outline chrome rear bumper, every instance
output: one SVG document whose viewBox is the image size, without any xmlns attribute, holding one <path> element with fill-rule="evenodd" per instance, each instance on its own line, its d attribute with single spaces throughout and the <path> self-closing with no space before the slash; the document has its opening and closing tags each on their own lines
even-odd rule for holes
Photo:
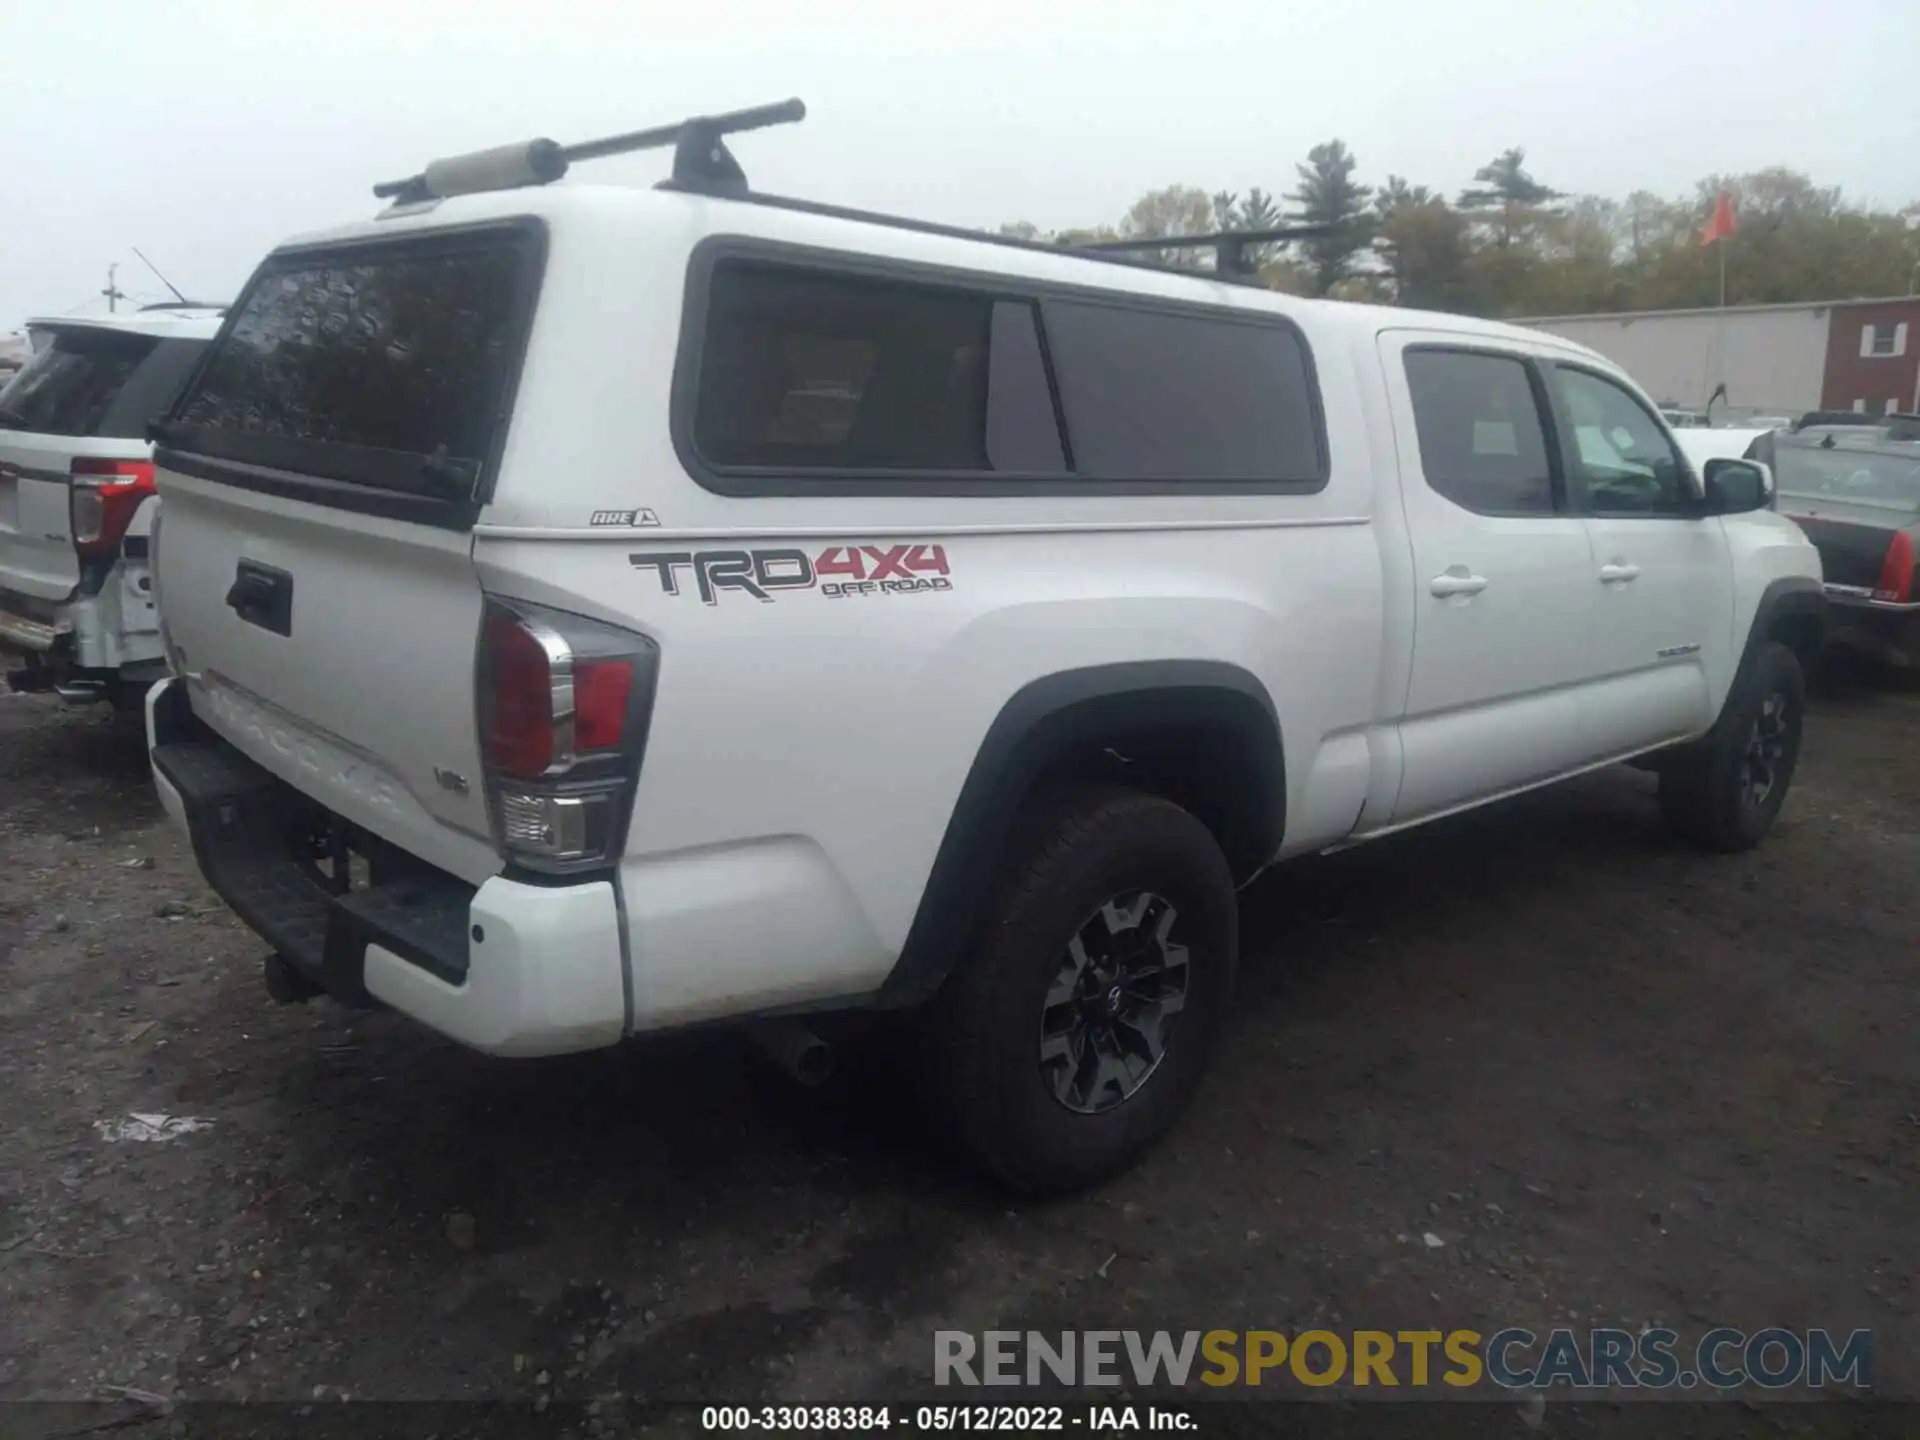
<svg viewBox="0 0 1920 1440">
<path fill-rule="evenodd" d="M 1897 602 L 1877 599 L 1869 587 L 1844 585 L 1828 581 L 1824 586 L 1825 597 L 1835 604 L 1896 614 L 1920 613 L 1920 602 Z"/>
</svg>

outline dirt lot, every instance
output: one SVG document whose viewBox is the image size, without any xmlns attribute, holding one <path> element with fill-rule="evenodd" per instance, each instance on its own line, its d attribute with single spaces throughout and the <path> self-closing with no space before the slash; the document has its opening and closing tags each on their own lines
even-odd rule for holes
<svg viewBox="0 0 1920 1440">
<path fill-rule="evenodd" d="M 947 1156 L 893 1085 L 867 1071 L 823 1092 L 799 1092 L 719 1034 L 555 1062 L 490 1062 L 387 1015 L 273 1005 L 259 984 L 259 945 L 204 888 L 152 796 L 136 734 L 33 698 L 0 700 L 0 1399 L 83 1397 L 108 1384 L 206 1398 L 717 1397 L 846 1400 L 923 1389 L 936 1327 L 1499 1327 L 1506 1324 L 1873 1327 L 1878 1393 L 1920 1398 L 1915 1282 L 1920 1076 L 1915 978 L 1920 937 L 1920 697 L 1852 684 L 1818 700 L 1798 785 L 1771 843 L 1750 857 L 1702 858 L 1663 837 L 1645 774 L 1615 771 L 1423 834 L 1289 868 L 1247 895 L 1244 1003 L 1226 1051 L 1183 1129 L 1133 1175 L 1075 1202 L 1013 1207 Z M 102 1134 L 135 1113 L 195 1118 L 207 1127 L 152 1144 Z"/>
</svg>

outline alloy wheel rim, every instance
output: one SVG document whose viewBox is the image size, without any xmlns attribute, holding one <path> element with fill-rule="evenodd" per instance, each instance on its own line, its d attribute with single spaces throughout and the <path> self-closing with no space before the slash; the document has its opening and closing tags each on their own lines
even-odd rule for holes
<svg viewBox="0 0 1920 1440">
<path fill-rule="evenodd" d="M 1742 799 L 1749 808 L 1757 810 L 1764 805 L 1779 783 L 1786 760 L 1789 728 L 1787 696 L 1782 692 L 1774 691 L 1767 696 L 1753 722 L 1742 755 L 1739 777 Z"/>
<path fill-rule="evenodd" d="M 1066 945 L 1043 1001 L 1038 1056 L 1042 1080 L 1059 1104 L 1079 1114 L 1097 1114 L 1117 1106 L 1137 1093 L 1162 1063 L 1176 1017 L 1186 1006 L 1189 984 L 1189 950 L 1179 937 L 1179 911 L 1168 899 L 1152 891 L 1138 890 L 1114 896 L 1091 913 Z"/>
</svg>

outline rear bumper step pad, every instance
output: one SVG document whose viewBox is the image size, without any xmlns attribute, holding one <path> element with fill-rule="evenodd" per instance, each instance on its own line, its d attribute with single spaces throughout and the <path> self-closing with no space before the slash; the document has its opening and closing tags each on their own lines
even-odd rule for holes
<svg viewBox="0 0 1920 1440">
<path fill-rule="evenodd" d="M 363 984 L 366 947 L 374 943 L 450 984 L 464 983 L 468 965 L 467 918 L 475 889 L 451 876 L 413 875 L 338 895 L 295 854 L 283 782 L 220 740 L 176 740 L 154 746 L 152 762 L 180 794 L 201 872 L 229 907 L 288 961 L 342 1003 L 364 1006 L 373 1003 Z"/>
</svg>

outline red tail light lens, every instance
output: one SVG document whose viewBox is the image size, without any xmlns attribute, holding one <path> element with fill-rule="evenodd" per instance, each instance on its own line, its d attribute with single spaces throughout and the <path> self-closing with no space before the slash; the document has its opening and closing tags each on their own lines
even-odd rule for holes
<svg viewBox="0 0 1920 1440">
<path fill-rule="evenodd" d="M 155 468 L 151 462 L 82 457 L 71 464 L 71 529 L 77 552 L 84 557 L 102 557 L 116 553 L 139 506 L 156 493 Z"/>
<path fill-rule="evenodd" d="M 1913 540 L 1909 532 L 1900 529 L 1894 533 L 1883 561 L 1883 567 L 1873 593 L 1874 599 L 1901 603 L 1910 600 L 1916 559 Z"/>
<path fill-rule="evenodd" d="M 592 621 L 521 602 L 489 601 L 483 622 L 480 662 L 479 717 L 491 814 L 502 850 L 513 862 L 548 873 L 569 874 L 601 868 L 615 858 L 637 778 L 658 655 L 651 640 Z"/>
<path fill-rule="evenodd" d="M 634 677 L 634 663 L 629 659 L 579 660 L 574 669 L 575 740 L 578 752 L 587 753 L 615 750 L 620 747 L 627 718 Z"/>
<path fill-rule="evenodd" d="M 556 711 L 570 712 L 570 669 L 562 648 L 547 642 L 528 621 L 507 611 L 494 609 L 486 616 L 484 667 L 486 683 L 481 716 L 489 766 L 497 771 L 518 778 L 536 778 L 546 773 L 555 761 Z M 556 681 L 566 692 L 556 697 Z M 556 660 L 564 672 L 556 677 Z"/>
</svg>

